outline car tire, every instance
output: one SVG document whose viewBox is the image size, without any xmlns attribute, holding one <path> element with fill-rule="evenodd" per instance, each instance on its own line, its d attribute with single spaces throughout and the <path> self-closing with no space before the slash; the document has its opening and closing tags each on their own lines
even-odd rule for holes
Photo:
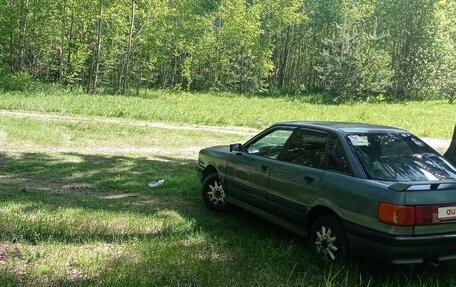
<svg viewBox="0 0 456 287">
<path fill-rule="evenodd" d="M 208 208 L 217 211 L 232 211 L 232 205 L 225 200 L 226 198 L 225 189 L 218 176 L 216 172 L 207 176 L 204 180 L 202 184 L 202 193 L 203 199 L 205 203 Z"/>
<path fill-rule="evenodd" d="M 315 255 L 316 256 L 330 262 L 335 262 L 344 263 L 348 261 L 350 256 L 349 253 L 347 241 L 341 223 L 335 216 L 329 215 L 323 215 L 318 217 L 312 225 L 309 236 L 309 243 Z"/>
</svg>

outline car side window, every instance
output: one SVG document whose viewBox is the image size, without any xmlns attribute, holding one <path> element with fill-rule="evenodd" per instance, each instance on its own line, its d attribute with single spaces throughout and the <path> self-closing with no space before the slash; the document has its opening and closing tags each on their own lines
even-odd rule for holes
<svg viewBox="0 0 456 287">
<path fill-rule="evenodd" d="M 338 172 L 351 175 L 352 174 L 352 170 L 349 164 L 346 154 L 342 145 L 340 141 L 336 135 L 332 134 L 331 133 L 331 137 L 329 141 L 328 149 L 328 153 L 327 158 L 328 156 L 327 169 L 329 170 Z"/>
<path fill-rule="evenodd" d="M 287 144 L 283 153 L 280 158 L 280 160 L 313 168 L 324 168 L 325 164 L 325 158 L 327 138 L 328 137 L 327 133 L 308 130 L 297 130 Z"/>
<path fill-rule="evenodd" d="M 293 130 L 284 130 L 280 129 L 269 133 L 256 141 L 247 146 L 245 151 L 249 154 L 254 155 L 265 157 L 273 159 L 276 159 L 278 155 L 282 152 L 284 146 L 290 136 L 293 132 Z"/>
</svg>

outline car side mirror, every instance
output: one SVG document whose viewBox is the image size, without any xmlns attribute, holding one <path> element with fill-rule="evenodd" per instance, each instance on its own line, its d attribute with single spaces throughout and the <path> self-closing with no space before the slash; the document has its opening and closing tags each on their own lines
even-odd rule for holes
<svg viewBox="0 0 456 287">
<path fill-rule="evenodd" d="M 231 144 L 230 147 L 230 152 L 241 152 L 242 148 L 242 144 L 238 143 L 234 144 Z"/>
</svg>

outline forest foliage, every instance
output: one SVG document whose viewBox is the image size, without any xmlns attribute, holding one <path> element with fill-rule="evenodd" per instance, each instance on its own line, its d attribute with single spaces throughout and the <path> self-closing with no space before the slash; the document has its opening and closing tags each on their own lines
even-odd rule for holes
<svg viewBox="0 0 456 287">
<path fill-rule="evenodd" d="M 425 100 L 445 97 L 451 102 L 456 101 L 456 2 L 451 0 L 191 0 L 0 0 L 0 90 L 26 90 L 28 84 L 35 80 L 57 83 L 69 88 L 82 88 L 88 92 L 105 91 L 120 93 L 139 88 L 159 88 L 202 91 L 230 91 L 238 93 L 261 93 L 297 95 L 313 92 L 325 92 L 333 102 L 365 100 Z"/>
</svg>

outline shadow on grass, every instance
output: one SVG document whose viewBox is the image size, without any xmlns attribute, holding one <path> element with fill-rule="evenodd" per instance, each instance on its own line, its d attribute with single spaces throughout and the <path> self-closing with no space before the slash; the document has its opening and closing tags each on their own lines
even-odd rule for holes
<svg viewBox="0 0 456 287">
<path fill-rule="evenodd" d="M 132 213 L 144 216 L 157 216 L 158 212 L 165 210 L 175 211 L 189 221 L 194 221 L 195 229 L 216 230 L 221 234 L 244 233 L 257 233 L 268 237 L 283 233 L 285 240 L 296 240 L 296 236 L 246 212 L 240 211 L 230 214 L 218 214 L 208 211 L 204 206 L 200 196 L 200 185 L 195 172 L 195 161 L 161 156 L 147 157 L 96 155 L 69 153 L 55 155 L 39 153 L 21 153 L 12 155 L 4 154 L 0 156 L 0 184 L 0 199 L 4 205 L 11 203 L 21 203 L 16 212 L 33 214 L 39 211 L 57 212 L 63 208 L 81 209 L 89 215 L 93 212 L 111 212 L 113 216 Z M 80 241 L 87 239 L 108 241 L 147 236 L 147 234 L 127 234 L 120 236 L 97 234 L 87 234 L 79 239 L 64 235 L 67 230 L 62 230 L 61 240 L 65 242 Z M 166 179 L 165 185 L 154 189 L 146 186 L 150 180 Z M 44 233 L 41 238 L 59 239 Z M 156 231 L 153 237 L 162 235 Z M 32 239 L 25 235 L 25 239 Z"/>
<path fill-rule="evenodd" d="M 155 180 L 164 179 L 168 182 L 160 191 L 165 192 L 171 188 L 180 193 L 188 191 L 197 187 L 197 180 L 194 172 L 187 172 L 194 169 L 196 162 L 191 160 L 173 158 L 164 156 L 142 157 L 110 155 L 97 155 L 74 153 L 65 153 L 53 155 L 42 153 L 19 153 L 21 154 L 8 155 L 4 154 L 0 155 L 0 172 L 6 181 L 9 180 L 25 187 L 49 189 L 56 191 L 81 191 L 130 193 L 135 192 L 148 192 L 147 182 Z M 176 188 L 181 186 L 185 188 Z"/>
<path fill-rule="evenodd" d="M 388 265 L 368 260 L 356 260 L 348 266 L 330 265 L 312 259 L 309 247 L 303 247 L 305 242 L 301 238 L 255 216 L 239 210 L 233 213 L 216 213 L 206 210 L 200 197 L 199 184 L 195 174 L 194 161 L 160 156 L 148 157 L 92 155 L 72 153 L 58 155 L 34 153 L 4 154 L 0 156 L 0 214 L 3 227 L 1 235 L 2 240 L 38 244 L 42 242 L 75 243 L 99 242 L 129 244 L 134 246 L 139 260 L 133 264 L 114 259 L 106 265 L 97 278 L 59 279 L 58 286 L 108 285 L 113 286 L 171 286 L 179 282 L 194 286 L 276 285 L 289 286 L 303 285 L 382 286 L 430 286 L 452 284 L 453 263 L 449 263 L 438 269 L 421 266 L 409 267 Z M 126 223 L 133 225 L 142 219 L 148 225 L 158 222 L 159 228 L 142 228 L 121 232 L 107 228 L 105 223 L 119 224 Z M 153 190 L 146 186 L 149 180 L 166 179 L 166 185 Z M 14 273 L 4 275 L 11 278 L 4 282 L 17 282 Z M 9 225 L 10 215 L 17 216 L 18 220 Z M 43 219 L 37 225 L 32 221 L 43 214 Z M 220 278 L 226 278 L 224 282 L 220 283 Z M 76 220 L 71 221 L 71 216 L 75 216 Z"/>
</svg>

